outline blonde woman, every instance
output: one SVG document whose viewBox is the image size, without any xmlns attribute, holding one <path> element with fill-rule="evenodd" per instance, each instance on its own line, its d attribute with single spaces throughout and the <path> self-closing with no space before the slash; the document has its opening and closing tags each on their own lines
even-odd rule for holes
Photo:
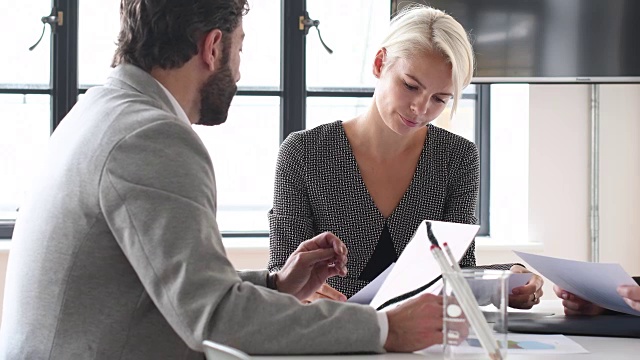
<svg viewBox="0 0 640 360">
<path fill-rule="evenodd" d="M 270 271 L 279 270 L 300 242 L 324 231 L 331 231 L 344 241 L 349 250 L 348 276 L 340 278 L 331 278 L 316 297 L 344 300 L 359 291 L 398 258 L 421 222 L 426 219 L 472 224 L 477 222 L 475 214 L 479 188 L 479 158 L 476 146 L 468 140 L 430 124 L 453 100 L 452 113 L 456 110 L 463 89 L 470 83 L 474 67 L 472 48 L 464 28 L 448 14 L 430 7 L 415 5 L 401 11 L 391 22 L 390 28 L 372 62 L 372 73 L 378 80 L 371 103 L 367 111 L 353 119 L 325 124 L 309 130 L 292 133 L 281 145 L 277 164 L 273 208 L 269 213 L 270 229 Z M 540 301 L 543 280 L 536 274 L 526 286 L 516 288 L 510 298 L 510 307 L 530 308 Z M 461 262 L 462 267 L 476 267 L 473 242 Z M 486 267 L 523 272 L 529 271 L 517 264 L 499 264 Z"/>
</svg>

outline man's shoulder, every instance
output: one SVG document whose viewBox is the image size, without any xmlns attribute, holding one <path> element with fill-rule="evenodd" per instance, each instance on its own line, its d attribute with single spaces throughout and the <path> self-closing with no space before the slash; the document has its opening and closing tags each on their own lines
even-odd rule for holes
<svg viewBox="0 0 640 360">
<path fill-rule="evenodd" d="M 86 126 L 105 135 L 125 137 L 139 130 L 150 126 L 171 128 L 170 132 L 175 130 L 176 126 L 192 133 L 190 126 L 180 119 L 165 105 L 153 97 L 138 92 L 105 86 L 100 86 L 89 90 L 85 96 L 68 115 L 69 122 L 78 122 L 77 126 Z"/>
</svg>

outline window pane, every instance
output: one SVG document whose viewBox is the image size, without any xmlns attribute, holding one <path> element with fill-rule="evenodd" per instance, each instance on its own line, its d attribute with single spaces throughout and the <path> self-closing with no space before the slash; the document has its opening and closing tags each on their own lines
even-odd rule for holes
<svg viewBox="0 0 640 360">
<path fill-rule="evenodd" d="M 241 67 L 241 79 L 238 84 L 239 87 L 270 87 L 276 89 L 280 89 L 280 68 L 281 10 L 281 0 L 276 0 L 249 1 L 250 11 L 243 19 L 243 28 L 246 35 L 244 40 Z"/>
<path fill-rule="evenodd" d="M 366 111 L 371 102 L 371 98 L 349 98 L 327 97 L 307 97 L 307 121 L 306 128 L 310 129 L 322 124 L 329 123 L 338 120 L 349 120 Z M 440 116 L 433 121 L 433 124 L 464 137 L 469 140 L 475 142 L 475 129 L 476 99 L 461 99 L 459 103 L 457 112 L 453 119 L 450 119 L 451 103 Z"/>
<path fill-rule="evenodd" d="M 463 137 L 475 143 L 475 127 L 476 105 L 476 99 L 460 99 L 458 103 L 458 107 L 454 116 L 451 120 L 451 110 L 453 102 L 451 100 L 447 107 L 438 118 L 435 119 L 432 123 L 437 126 L 445 129 Z"/>
<path fill-rule="evenodd" d="M 42 95 L 0 94 L 0 101 L 0 146 L 0 197 L 0 220 L 13 220 L 16 216 L 16 211 L 25 197 L 25 193 L 31 182 L 34 170 L 37 170 L 46 152 L 46 147 L 50 133 L 50 95 Z"/>
<path fill-rule="evenodd" d="M 42 41 L 32 52 L 28 50 L 30 46 L 34 45 L 42 33 L 43 25 L 40 19 L 44 16 L 48 16 L 51 11 L 51 0 L 32 0 L 15 2 L 9 10 L 10 1 L 5 1 L 0 8 L 4 16 L 0 24 L 0 33 L 2 33 L 2 56 L 0 56 L 0 84 L 35 84 L 48 87 L 50 82 L 50 51 L 51 27 L 47 25 Z"/>
<path fill-rule="evenodd" d="M 235 96 L 226 123 L 219 126 L 208 127 L 195 125 L 194 129 L 200 136 L 211 156 L 215 171 L 217 188 L 217 220 L 221 231 L 268 231 L 267 211 L 272 207 L 273 184 L 277 154 L 279 146 L 280 97 Z"/>
<path fill-rule="evenodd" d="M 119 28 L 119 11 L 120 1 L 108 0 L 79 0 L 78 45 L 78 80 L 81 87 L 103 84 L 111 70 L 110 66 L 116 48 L 116 44 Z"/>
<path fill-rule="evenodd" d="M 333 122 L 337 120 L 345 121 L 354 118 L 358 115 L 364 113 L 372 101 L 371 98 L 348 98 L 326 97 L 307 97 L 306 129 L 310 129 L 323 124 Z"/>
<path fill-rule="evenodd" d="M 323 39 L 329 48 L 333 50 L 333 54 L 329 54 L 321 44 L 315 29 L 310 29 L 306 40 L 307 50 L 306 54 L 307 84 L 308 88 L 327 87 L 372 87 L 376 80 L 372 74 L 372 63 L 379 45 L 389 25 L 390 19 L 390 0 L 307 0 L 307 7 L 310 18 L 321 21 L 319 27 Z"/>
<path fill-rule="evenodd" d="M 499 241 L 525 241 L 528 227 L 528 189 L 529 167 L 529 84 L 500 84 L 491 86 L 491 93 L 490 116 L 491 120 L 490 135 L 491 140 L 490 155 L 491 159 L 490 170 L 490 219 L 491 237 Z"/>
<path fill-rule="evenodd" d="M 242 80 L 237 84 L 241 87 L 271 87 L 279 90 L 280 78 L 280 29 L 281 7 L 280 0 L 262 0 L 250 2 L 250 11 L 243 20 L 243 26 L 246 36 L 243 45 L 243 60 L 241 66 Z M 79 9 L 79 82 L 81 87 L 99 84 L 103 83 L 110 72 L 110 66 L 115 49 L 119 28 L 119 1 L 107 0 L 81 1 Z"/>
</svg>

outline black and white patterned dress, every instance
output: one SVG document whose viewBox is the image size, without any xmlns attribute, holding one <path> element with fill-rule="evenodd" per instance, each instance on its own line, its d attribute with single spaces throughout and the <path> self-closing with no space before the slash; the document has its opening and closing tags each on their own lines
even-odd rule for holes
<svg viewBox="0 0 640 360">
<path fill-rule="evenodd" d="M 387 219 L 382 216 L 366 188 L 341 121 L 337 121 L 311 129 L 290 134 L 281 146 L 277 162 L 273 206 L 268 215 L 270 226 L 270 255 L 268 267 L 271 271 L 279 270 L 301 242 L 325 231 L 331 231 L 345 243 L 348 249 L 348 274 L 345 278 L 333 277 L 327 282 L 349 298 L 366 285 L 401 254 L 421 222 L 426 219 L 471 224 L 476 224 L 475 211 L 479 188 L 479 156 L 475 144 L 459 136 L 429 124 L 427 135 L 415 174 L 397 207 Z M 473 241 L 460 263 L 464 267 L 475 267 L 475 245 Z M 509 269 L 511 264 L 489 266 L 498 269 Z"/>
</svg>

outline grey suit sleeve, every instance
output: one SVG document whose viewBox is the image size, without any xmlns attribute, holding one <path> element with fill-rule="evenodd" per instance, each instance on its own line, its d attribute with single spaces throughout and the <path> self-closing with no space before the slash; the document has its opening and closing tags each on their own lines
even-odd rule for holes
<svg viewBox="0 0 640 360">
<path fill-rule="evenodd" d="M 238 271 L 237 273 L 243 282 L 244 281 L 250 282 L 255 285 L 265 287 L 267 286 L 267 275 L 270 273 L 266 270 L 252 270 L 248 271 Z"/>
<path fill-rule="evenodd" d="M 303 136 L 298 133 L 291 133 L 281 145 L 278 156 L 275 174 L 273 206 L 268 215 L 270 230 L 270 245 L 268 269 L 273 272 L 281 269 L 290 255 L 296 250 L 300 243 L 314 236 L 311 206 L 305 183 L 306 163 L 304 156 L 306 154 Z"/>
<path fill-rule="evenodd" d="M 120 141 L 110 153 L 102 173 L 99 190 L 100 207 L 109 227 L 147 292 L 168 323 L 190 348 L 202 352 L 202 340 L 209 339 L 238 348 L 252 354 L 283 354 L 350 352 L 382 352 L 376 313 L 372 308 L 322 300 L 310 305 L 303 305 L 296 298 L 243 281 L 227 259 L 216 222 L 215 180 L 212 165 L 206 149 L 191 128 L 172 120 L 146 126 Z"/>
</svg>

